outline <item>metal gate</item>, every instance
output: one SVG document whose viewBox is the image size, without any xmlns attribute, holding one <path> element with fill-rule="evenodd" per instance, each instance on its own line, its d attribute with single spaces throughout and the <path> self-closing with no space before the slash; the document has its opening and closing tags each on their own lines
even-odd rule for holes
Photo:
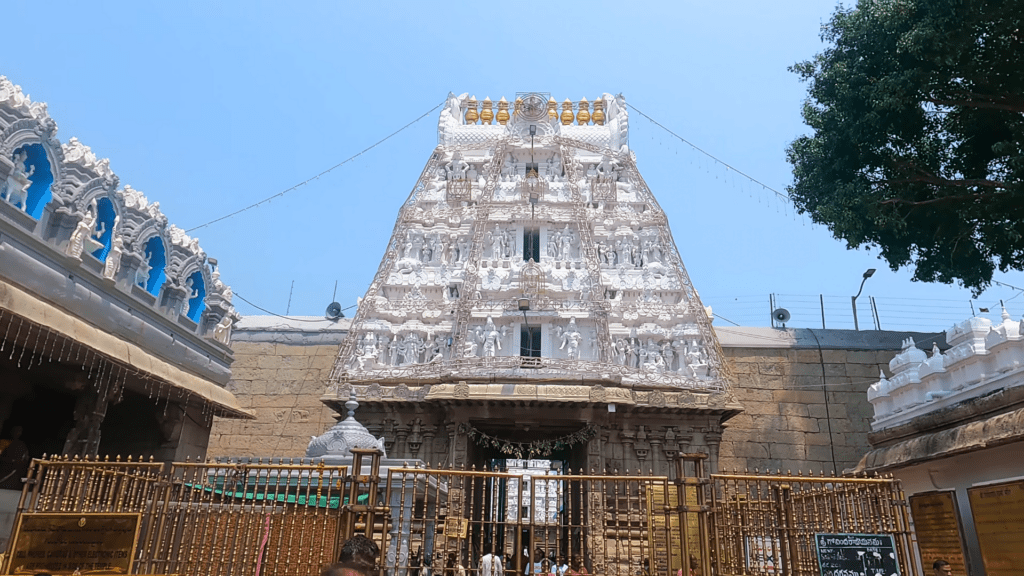
<svg viewBox="0 0 1024 576">
<path fill-rule="evenodd" d="M 757 474 L 705 474 L 705 454 L 680 455 L 674 477 L 553 471 L 530 475 L 484 470 L 457 470 L 408 467 L 388 470 L 385 500 L 389 509 L 386 532 L 377 533 L 382 550 L 382 576 L 494 576 L 483 572 L 482 566 L 494 566 L 493 560 L 483 561 L 488 554 L 500 557 L 506 575 L 551 574 L 587 574 L 615 576 L 737 576 L 744 575 L 816 576 L 820 573 L 813 538 L 814 533 L 892 534 L 904 576 L 919 574 L 912 556 L 912 542 L 905 500 L 898 481 L 891 478 L 835 478 Z"/>
<path fill-rule="evenodd" d="M 321 567 L 336 560 L 340 544 L 357 530 L 371 531 L 382 511 L 376 507 L 377 452 L 356 450 L 354 466 L 329 466 L 305 460 L 272 463 L 260 461 L 221 461 L 170 463 L 56 457 L 32 461 L 16 519 L 60 515 L 138 515 L 138 528 L 131 572 L 136 574 L 217 575 L 284 575 L 307 576 L 320 574 Z M 2 573 L 10 573 L 17 533 L 12 535 Z M 42 558 L 34 571 L 60 571 Z M 361 469 L 365 457 L 370 475 L 353 475 L 349 471 Z"/>
<path fill-rule="evenodd" d="M 442 469 L 408 466 L 381 471 L 378 452 L 356 449 L 352 466 L 330 466 L 306 460 L 274 463 L 227 461 L 165 463 L 54 458 L 33 461 L 19 507 L 19 517 L 43 513 L 131 513 L 140 516 L 132 574 L 229 575 L 314 575 L 337 558 L 341 543 L 358 532 L 376 539 L 382 550 L 379 576 L 493 576 L 480 570 L 486 554 L 497 555 L 508 575 L 586 574 L 617 576 L 810 576 L 819 574 L 813 539 L 815 533 L 877 533 L 893 535 L 903 575 L 916 576 L 907 508 L 898 481 L 891 478 L 839 478 L 751 474 L 706 474 L 705 454 L 681 454 L 673 477 L 622 473 L 601 474 L 556 470 L 527 474 L 488 470 Z"/>
</svg>

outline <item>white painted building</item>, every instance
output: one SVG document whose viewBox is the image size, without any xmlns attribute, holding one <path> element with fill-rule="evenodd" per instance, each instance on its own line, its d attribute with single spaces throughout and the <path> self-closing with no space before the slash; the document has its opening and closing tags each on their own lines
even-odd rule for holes
<svg viewBox="0 0 1024 576">
<path fill-rule="evenodd" d="M 975 316 L 951 327 L 945 334 L 946 343 L 934 342 L 929 355 L 910 340 L 905 341 L 903 351 L 890 362 L 891 375 L 883 377 L 867 391 L 875 412 L 870 439 L 873 449 L 862 459 L 857 471 L 893 473 L 900 478 L 909 497 L 917 531 L 922 563 L 928 570 L 937 558 L 951 562 L 955 574 L 988 575 L 1024 573 L 1020 550 L 1024 550 L 1024 329 L 1024 321 L 1013 320 L 1004 308 L 999 324 Z"/>
</svg>

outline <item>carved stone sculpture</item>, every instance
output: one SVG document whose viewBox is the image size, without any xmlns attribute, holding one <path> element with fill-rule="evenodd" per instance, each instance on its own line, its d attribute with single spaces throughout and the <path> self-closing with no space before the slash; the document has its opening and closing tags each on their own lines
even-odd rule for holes
<svg viewBox="0 0 1024 576">
<path fill-rule="evenodd" d="M 35 166 L 32 166 L 26 170 L 27 152 L 22 151 L 15 154 L 13 158 L 14 162 L 14 167 L 12 172 L 7 178 L 5 186 L 6 200 L 13 206 L 18 206 L 19 204 L 22 211 L 27 212 L 27 191 L 32 183 L 30 179 L 35 170 Z"/>
<path fill-rule="evenodd" d="M 111 247 L 104 264 L 102 275 L 105 279 L 114 280 L 116 275 L 120 268 L 120 263 L 123 252 L 123 238 L 119 235 L 115 234 L 112 239 L 111 243 Z"/>
<path fill-rule="evenodd" d="M 230 340 L 233 323 L 231 318 L 228 314 L 218 322 L 214 327 L 213 332 L 213 336 L 216 341 L 226 346 L 230 346 Z"/>
<path fill-rule="evenodd" d="M 97 212 L 96 203 L 95 198 L 83 213 L 79 213 L 80 218 L 75 228 L 70 237 L 67 245 L 65 249 L 65 254 L 73 258 L 80 259 L 85 248 L 87 240 L 90 240 L 95 230 L 97 218 L 96 214 Z"/>
<path fill-rule="evenodd" d="M 575 318 L 572 318 L 564 332 L 560 327 L 559 330 L 561 337 L 561 345 L 559 349 L 566 349 L 566 354 L 568 359 L 577 360 L 580 356 L 580 345 L 582 341 L 582 335 L 578 329 L 576 323 Z"/>
</svg>

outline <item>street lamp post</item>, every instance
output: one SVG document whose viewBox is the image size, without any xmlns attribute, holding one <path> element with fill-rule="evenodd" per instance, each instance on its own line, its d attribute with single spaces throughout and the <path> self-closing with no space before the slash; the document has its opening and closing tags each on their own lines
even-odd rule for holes
<svg viewBox="0 0 1024 576">
<path fill-rule="evenodd" d="M 862 280 L 857 294 L 851 297 L 851 302 L 852 306 L 855 329 L 859 331 L 859 324 L 857 314 L 856 301 L 863 289 L 864 284 L 868 278 L 869 278 L 875 273 L 876 269 L 869 269 L 864 272 Z"/>
</svg>

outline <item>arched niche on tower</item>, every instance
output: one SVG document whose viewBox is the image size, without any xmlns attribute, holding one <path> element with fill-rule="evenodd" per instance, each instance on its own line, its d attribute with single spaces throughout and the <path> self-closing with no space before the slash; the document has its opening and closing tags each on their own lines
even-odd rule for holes
<svg viewBox="0 0 1024 576">
<path fill-rule="evenodd" d="M 143 257 L 143 263 L 136 275 L 136 283 L 154 297 L 159 296 L 161 288 L 167 280 L 166 271 L 167 256 L 166 243 L 160 235 L 154 235 L 141 243 L 142 247 L 140 251 Z"/>
<path fill-rule="evenodd" d="M 91 254 L 101 261 L 105 261 L 111 249 L 112 239 L 115 232 L 115 227 L 118 217 L 114 204 L 108 196 L 98 197 L 96 202 L 97 216 L 97 226 L 96 231 L 101 233 L 96 238 L 103 246 Z"/>
<path fill-rule="evenodd" d="M 24 191 L 25 195 L 23 210 L 36 220 L 40 219 L 47 205 L 52 198 L 52 185 L 54 181 L 55 168 L 45 146 L 38 142 L 22 144 L 13 150 L 11 157 L 15 164 L 15 171 L 23 169 L 29 185 Z M 10 197 L 14 192 L 10 189 L 15 183 L 10 177 L 7 184 L 7 196 L 4 200 L 11 201 Z"/>
</svg>

